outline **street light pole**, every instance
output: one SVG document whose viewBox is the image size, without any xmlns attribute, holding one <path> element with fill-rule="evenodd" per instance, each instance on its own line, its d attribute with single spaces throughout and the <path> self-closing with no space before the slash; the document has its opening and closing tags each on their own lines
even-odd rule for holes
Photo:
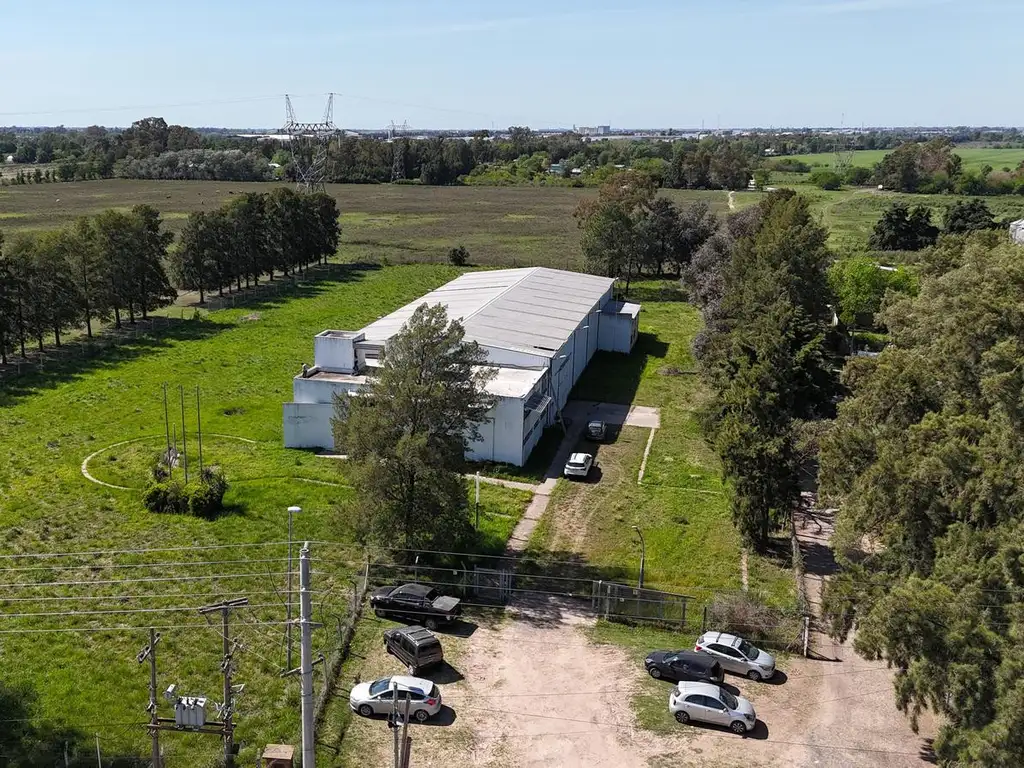
<svg viewBox="0 0 1024 768">
<path fill-rule="evenodd" d="M 644 580 L 645 558 L 645 542 L 641 531 L 638 526 L 631 526 L 637 533 L 639 537 L 641 546 L 641 555 L 639 576 L 638 583 L 638 589 L 643 589 Z"/>
<path fill-rule="evenodd" d="M 286 653 L 286 670 L 292 670 L 292 615 L 293 571 L 293 549 L 292 545 L 293 535 L 293 515 L 302 511 L 299 506 L 289 506 L 288 511 L 288 547 L 287 580 L 286 627 L 287 648 Z"/>
</svg>

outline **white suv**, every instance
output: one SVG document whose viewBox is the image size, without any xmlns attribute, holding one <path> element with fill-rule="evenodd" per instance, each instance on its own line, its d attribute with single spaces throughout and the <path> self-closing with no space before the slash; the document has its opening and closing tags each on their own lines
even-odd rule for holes
<svg viewBox="0 0 1024 768">
<path fill-rule="evenodd" d="M 737 636 L 719 632 L 706 632 L 697 640 L 694 650 L 708 654 L 721 664 L 725 670 L 743 675 L 756 682 L 769 679 L 775 674 L 776 663 L 774 657 Z"/>
<path fill-rule="evenodd" d="M 577 477 L 586 478 L 588 475 L 593 464 L 593 455 L 585 453 L 573 453 L 565 465 L 563 473 L 565 477 Z"/>
</svg>

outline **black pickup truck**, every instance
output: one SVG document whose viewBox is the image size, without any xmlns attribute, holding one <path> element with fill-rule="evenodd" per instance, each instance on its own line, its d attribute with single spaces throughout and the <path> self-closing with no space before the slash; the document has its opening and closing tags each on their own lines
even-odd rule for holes
<svg viewBox="0 0 1024 768">
<path fill-rule="evenodd" d="M 454 621 L 461 613 L 461 604 L 458 598 L 441 595 L 437 590 L 426 584 L 411 583 L 395 587 L 384 587 L 376 589 L 371 595 L 370 604 L 377 616 L 397 619 L 421 625 L 433 630 L 443 623 Z"/>
</svg>

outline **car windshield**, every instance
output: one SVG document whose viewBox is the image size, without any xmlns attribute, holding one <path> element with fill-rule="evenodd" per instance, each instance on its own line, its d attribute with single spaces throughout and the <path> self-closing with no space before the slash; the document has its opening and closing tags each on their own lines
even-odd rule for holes
<svg viewBox="0 0 1024 768">
<path fill-rule="evenodd" d="M 582 467 L 585 463 L 582 461 L 571 460 L 568 462 L 568 466 L 573 467 Z"/>
<path fill-rule="evenodd" d="M 759 649 L 742 639 L 739 644 L 739 650 L 749 659 L 756 659 L 760 653 Z"/>
<path fill-rule="evenodd" d="M 720 699 L 729 709 L 736 710 L 738 707 L 738 702 L 735 696 L 723 689 L 720 689 Z"/>
<path fill-rule="evenodd" d="M 380 679 L 371 683 L 369 689 L 370 695 L 375 696 L 385 691 L 390 687 L 391 679 L 389 678 L 383 678 L 385 679 Z"/>
</svg>

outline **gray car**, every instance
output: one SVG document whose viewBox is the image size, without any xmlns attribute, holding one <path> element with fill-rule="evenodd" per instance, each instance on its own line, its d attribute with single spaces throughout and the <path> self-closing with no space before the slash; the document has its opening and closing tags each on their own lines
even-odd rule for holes
<svg viewBox="0 0 1024 768">
<path fill-rule="evenodd" d="M 706 632 L 697 641 L 694 650 L 708 654 L 721 664 L 725 670 L 744 675 L 755 682 L 770 679 L 775 673 L 775 659 L 769 654 L 737 636 L 720 632 Z"/>
<path fill-rule="evenodd" d="M 756 723 L 756 715 L 752 704 L 746 699 L 740 696 L 735 696 L 716 685 L 696 682 L 680 682 L 669 698 L 669 710 L 678 722 L 685 724 L 693 720 L 727 727 L 737 734 L 744 734 L 754 728 Z"/>
</svg>

